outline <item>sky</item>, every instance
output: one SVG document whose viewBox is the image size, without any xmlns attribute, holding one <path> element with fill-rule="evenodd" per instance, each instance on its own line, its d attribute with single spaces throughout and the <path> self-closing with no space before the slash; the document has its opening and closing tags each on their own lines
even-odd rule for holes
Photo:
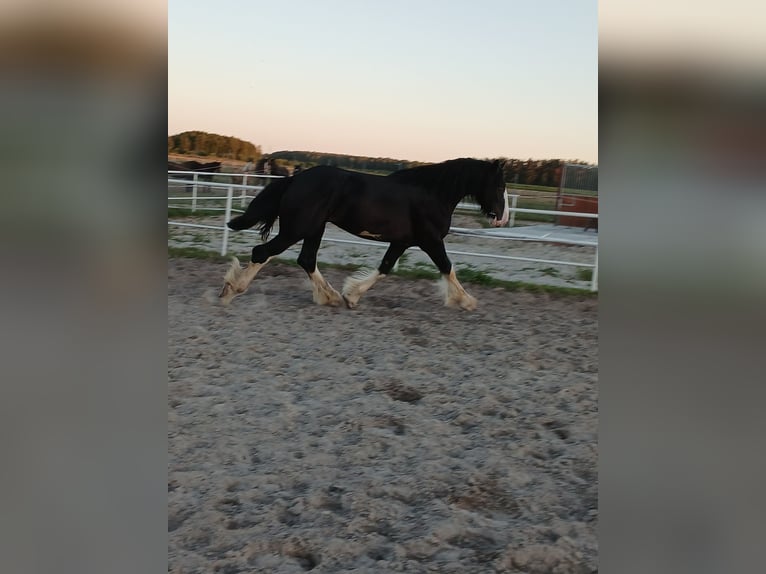
<svg viewBox="0 0 766 574">
<path fill-rule="evenodd" d="M 435 162 L 458 157 L 580 160 L 598 163 L 598 12 L 596 0 L 469 0 L 293 0 L 289 2 L 169 0 L 168 9 L 168 135 L 195 129 L 235 137 L 260 145 L 263 152 L 298 150 Z"/>
</svg>

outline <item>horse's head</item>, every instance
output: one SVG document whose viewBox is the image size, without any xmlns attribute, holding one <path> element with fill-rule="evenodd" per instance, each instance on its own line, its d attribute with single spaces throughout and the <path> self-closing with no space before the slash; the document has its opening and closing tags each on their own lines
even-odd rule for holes
<svg viewBox="0 0 766 574">
<path fill-rule="evenodd" d="M 476 194 L 476 198 L 479 203 L 482 210 L 490 219 L 490 224 L 494 227 L 500 227 L 506 225 L 509 219 L 509 211 L 505 186 L 503 167 L 499 159 L 490 163 L 490 168 L 488 177 L 486 178 L 484 187 Z"/>
</svg>

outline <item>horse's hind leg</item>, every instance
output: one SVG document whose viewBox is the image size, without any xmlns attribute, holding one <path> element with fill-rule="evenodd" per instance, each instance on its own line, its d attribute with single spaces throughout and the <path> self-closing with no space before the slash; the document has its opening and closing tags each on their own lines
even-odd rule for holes
<svg viewBox="0 0 766 574">
<path fill-rule="evenodd" d="M 477 301 L 474 297 L 467 293 L 457 279 L 453 266 L 447 255 L 442 241 L 421 245 L 421 247 L 429 256 L 438 268 L 442 276 L 445 299 L 445 305 L 449 307 L 459 307 L 465 310 L 475 310 L 477 306 Z"/>
<path fill-rule="evenodd" d="M 385 254 L 377 270 L 373 271 L 363 271 L 353 275 L 344 281 L 343 293 L 343 297 L 348 307 L 352 309 L 356 307 L 361 296 L 375 284 L 380 279 L 386 276 L 391 270 L 397 261 L 408 247 L 406 244 L 392 243 Z"/>
<path fill-rule="evenodd" d="M 342 301 L 342 297 L 323 277 L 319 271 L 316 264 L 317 252 L 319 248 L 324 230 L 324 225 L 319 233 L 304 239 L 301 251 L 297 260 L 299 264 L 307 273 L 312 283 L 313 298 L 314 302 L 321 305 L 338 306 Z"/>
<path fill-rule="evenodd" d="M 296 242 L 283 235 L 277 235 L 276 237 L 264 244 L 253 247 L 251 261 L 246 268 L 241 268 L 239 261 L 235 256 L 231 266 L 224 276 L 224 284 L 219 296 L 224 304 L 229 304 L 233 298 L 245 292 L 263 266 L 274 256 L 282 252 Z"/>
</svg>

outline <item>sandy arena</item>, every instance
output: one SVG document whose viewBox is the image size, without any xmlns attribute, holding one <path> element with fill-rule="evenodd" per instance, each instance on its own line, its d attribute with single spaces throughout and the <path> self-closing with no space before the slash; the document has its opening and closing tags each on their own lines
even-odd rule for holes
<svg viewBox="0 0 766 574">
<path fill-rule="evenodd" d="M 483 573 L 506 572 L 581 574 L 597 572 L 597 496 L 598 302 L 593 296 L 552 296 L 464 285 L 480 302 L 474 313 L 445 308 L 433 281 L 386 277 L 362 297 L 358 310 L 313 305 L 309 281 L 301 268 L 269 263 L 245 294 L 223 308 L 216 298 L 227 264 L 188 259 L 168 259 L 169 352 L 169 463 L 168 486 L 169 573 L 208 573 Z M 330 283 L 339 290 L 349 271 L 321 269 Z"/>
</svg>

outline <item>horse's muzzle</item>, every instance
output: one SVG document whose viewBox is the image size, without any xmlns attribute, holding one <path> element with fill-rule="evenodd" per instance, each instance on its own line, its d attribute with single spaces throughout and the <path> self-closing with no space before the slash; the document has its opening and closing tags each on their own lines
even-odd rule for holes
<svg viewBox="0 0 766 574">
<path fill-rule="evenodd" d="M 500 220 L 497 219 L 497 214 L 494 212 L 489 212 L 488 215 L 490 219 L 490 224 L 494 227 L 500 227 L 504 226 L 508 223 L 510 216 L 510 211 L 508 201 L 508 197 L 507 192 L 504 196 L 504 203 L 502 211 L 503 214 Z"/>
<path fill-rule="evenodd" d="M 496 227 L 503 227 L 508 223 L 509 219 L 509 212 L 506 210 L 502 218 L 503 219 L 498 220 L 495 214 L 490 213 L 490 220 L 489 222 L 491 226 Z"/>
<path fill-rule="evenodd" d="M 490 219 L 490 225 L 494 227 L 501 227 L 505 226 L 508 222 L 510 217 L 510 211 L 507 204 L 507 196 L 506 198 L 506 204 L 503 210 L 503 214 L 501 219 L 497 219 L 497 214 L 493 212 L 489 212 L 488 215 Z"/>
</svg>

